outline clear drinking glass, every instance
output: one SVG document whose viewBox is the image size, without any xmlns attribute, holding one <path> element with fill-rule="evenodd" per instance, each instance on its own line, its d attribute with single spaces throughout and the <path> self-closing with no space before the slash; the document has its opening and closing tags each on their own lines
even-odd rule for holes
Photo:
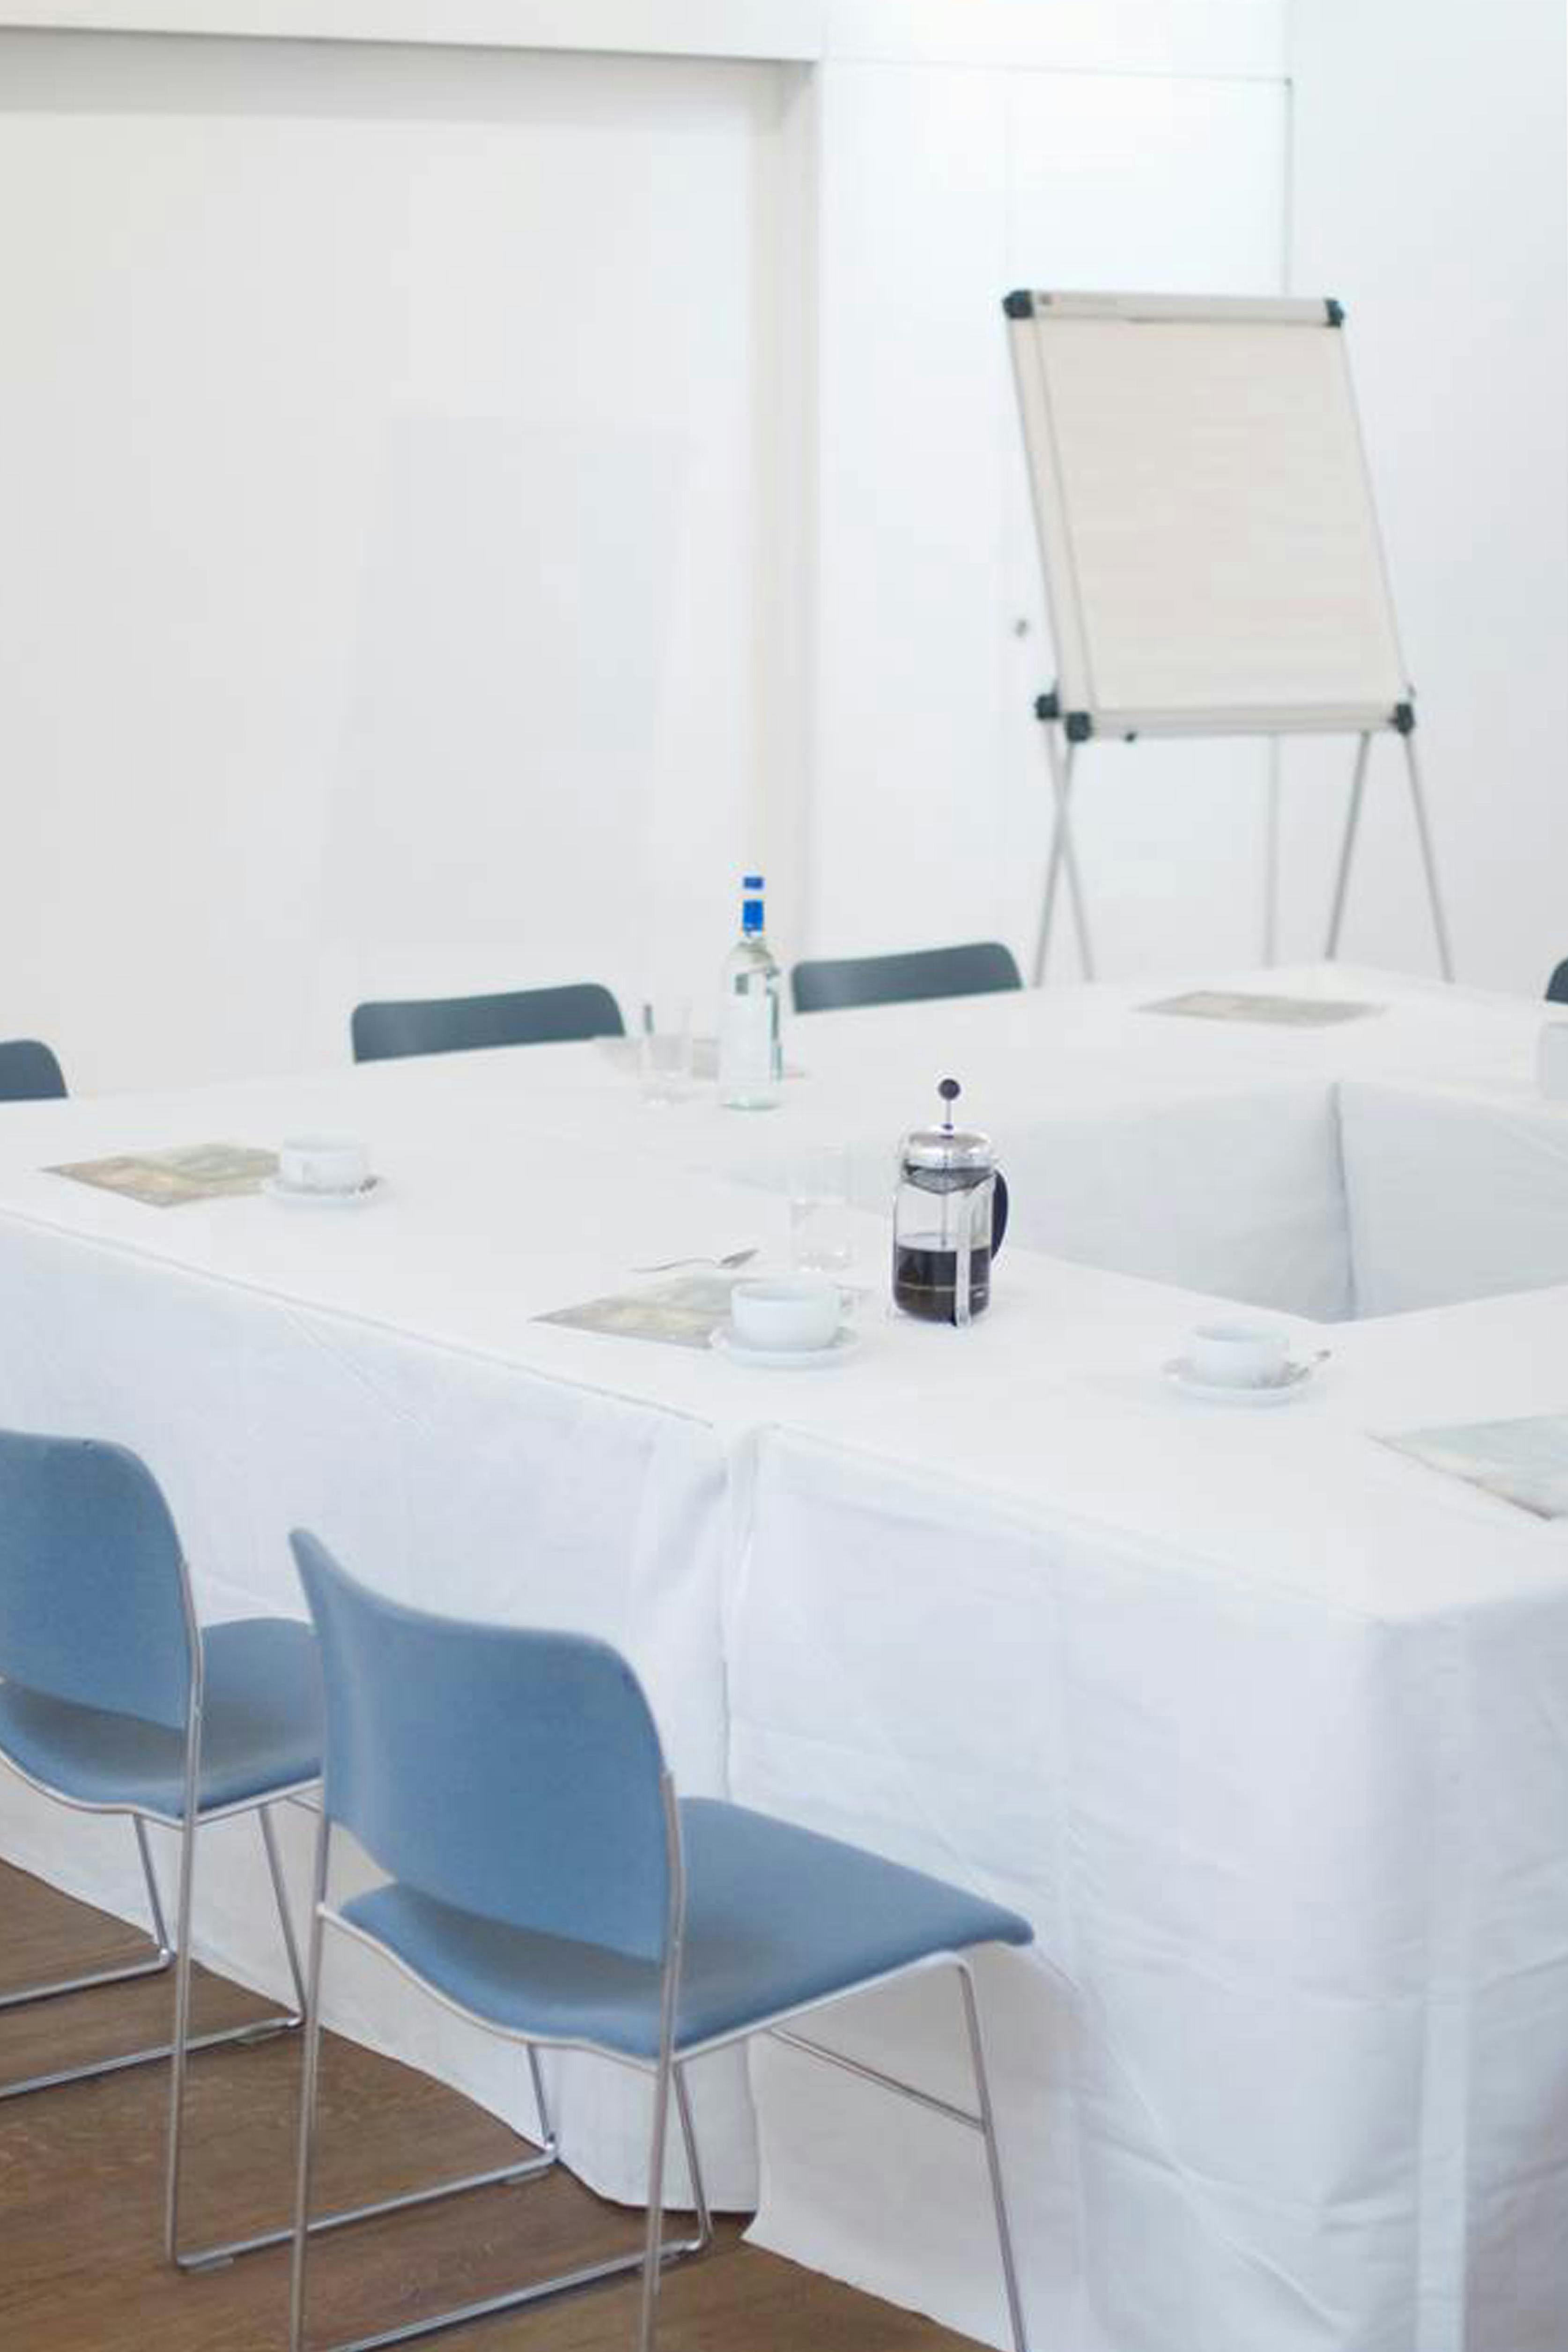
<svg viewBox="0 0 1568 2352">
<path fill-rule="evenodd" d="M 668 1105 L 684 1099 L 690 1092 L 693 1071 L 693 1048 L 690 1000 L 670 996 L 643 1002 L 638 1041 L 642 1099 L 652 1105 Z"/>
<path fill-rule="evenodd" d="M 791 1164 L 789 1200 L 792 1265 L 795 1270 L 840 1275 L 850 1266 L 855 1254 L 851 1210 L 849 1150 L 842 1145 L 822 1145 L 804 1149 L 795 1154 Z"/>
</svg>

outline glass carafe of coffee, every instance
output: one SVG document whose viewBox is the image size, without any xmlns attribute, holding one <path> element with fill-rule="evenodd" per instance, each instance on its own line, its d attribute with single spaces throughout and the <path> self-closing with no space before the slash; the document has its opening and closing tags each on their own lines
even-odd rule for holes
<svg viewBox="0 0 1568 2352">
<path fill-rule="evenodd" d="M 1007 1216 L 1007 1192 L 990 1139 L 981 1132 L 954 1127 L 952 1108 L 962 1089 L 951 1077 L 941 1082 L 942 1123 L 907 1134 L 901 1144 L 893 1223 L 893 1296 L 899 1308 L 922 1319 L 965 1326 L 988 1307 L 992 1260 L 1002 1244 Z"/>
</svg>

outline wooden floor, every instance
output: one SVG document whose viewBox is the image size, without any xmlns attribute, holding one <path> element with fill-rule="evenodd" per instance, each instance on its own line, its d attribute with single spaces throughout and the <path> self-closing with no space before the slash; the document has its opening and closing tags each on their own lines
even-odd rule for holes
<svg viewBox="0 0 1568 2352">
<path fill-rule="evenodd" d="M 268 2251 L 204 2276 L 175 2273 L 159 2253 L 166 2074 L 160 2065 L 0 2104 L 0 2344 L 8 2352 L 274 2352 L 286 2342 L 287 2250 Z M 563 2170 L 537 2182 L 478 2191 L 439 2209 L 349 2229 L 311 2254 L 311 2342 L 320 2345 L 392 2325 L 637 2245 L 638 2217 L 600 2202 Z M 965 2339 L 742 2243 L 732 2220 L 705 2259 L 667 2273 L 661 2296 L 660 2352 L 958 2352 Z M 321 2199 L 356 2202 L 508 2160 L 517 2144 L 497 2121 L 420 2074 L 331 2037 L 324 2049 Z M 194 2058 L 188 2114 L 186 2225 L 204 2242 L 284 2220 L 290 2189 L 299 2037 L 229 2049 Z M 167 1977 L 0 2013 L 0 2079 L 12 2079 L 166 2039 L 172 1985 Z M 132 1930 L 0 1864 L 0 1990 L 138 1957 Z M 636 2288 L 620 2283 L 428 2338 L 456 2352 L 619 2352 L 633 2340 Z M 204 1975 L 198 1979 L 198 2028 L 237 2022 L 260 2006 L 239 1988 Z"/>
</svg>

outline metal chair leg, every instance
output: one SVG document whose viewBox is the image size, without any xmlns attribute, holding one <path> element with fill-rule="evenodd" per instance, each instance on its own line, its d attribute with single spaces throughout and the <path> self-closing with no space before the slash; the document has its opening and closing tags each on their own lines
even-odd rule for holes
<svg viewBox="0 0 1568 2352">
<path fill-rule="evenodd" d="M 290 2352 L 301 2352 L 303 2341 L 309 2209 L 314 2163 L 321 2025 L 320 1994 L 324 1932 L 324 1906 L 331 1828 L 324 1812 L 318 1832 L 311 1911 L 300 2117 L 295 2209 L 291 2254 L 289 2340 Z"/>
<path fill-rule="evenodd" d="M 981 2126 L 984 2145 L 1013 2341 L 1015 2352 L 1028 2352 L 1026 2328 L 1016 2268 L 1004 2177 L 996 2137 L 980 2017 L 969 1961 L 959 1957 L 954 1963 L 960 1982 Z"/>
<path fill-rule="evenodd" d="M 306 2014 L 306 1985 L 269 1807 L 257 1808 L 283 1948 L 296 1996 L 296 2009 L 240 2030 L 232 2038 L 253 2042 L 300 2028 Z M 286 2227 L 183 2252 L 178 2247 L 176 2229 L 179 2154 L 184 2105 L 182 2091 L 172 2094 L 169 2206 L 167 2252 L 170 2259 L 182 2270 L 197 2271 L 226 2265 L 237 2254 L 286 2241 L 290 2233 Z M 184 2048 L 186 2053 L 209 2045 L 212 2037 L 190 2037 L 187 1986 Z M 183 2081 L 184 2064 L 176 2047 L 176 2070 Z M 185 1892 L 183 1857 L 182 1901 Z M 182 1950 L 188 1947 L 188 1936 L 182 1937 Z M 181 2041 L 176 2019 L 176 2046 Z"/>
<path fill-rule="evenodd" d="M 0 2011 L 73 1992 L 138 1980 L 166 1972 L 176 1962 L 176 1948 L 168 1932 L 143 1822 L 132 1816 L 147 1889 L 156 1948 L 152 1958 L 120 1969 L 105 1970 L 28 1988 L 0 1997 Z M 80 2082 L 95 2080 L 174 2057 L 176 2044 L 174 2038 L 109 2059 L 92 2061 L 0 2084 L 0 2102 Z M 263 2017 L 243 2025 L 200 2035 L 185 2034 L 186 2053 L 233 2044 L 250 2046 L 299 2025 L 300 2017 L 292 2013 L 274 2018 Z"/>
<path fill-rule="evenodd" d="M 306 2004 L 306 1987 L 277 1843 L 270 1805 L 258 1809 L 258 1819 L 286 1958 L 294 1990 L 297 2019 L 302 2021 Z"/>
<path fill-rule="evenodd" d="M 154 1940 L 166 1963 L 174 1958 L 174 1951 L 168 1933 L 160 1888 L 152 1855 L 145 1821 L 139 1815 L 132 1815 L 132 1819 L 147 1895 Z"/>
<path fill-rule="evenodd" d="M 686 2077 L 686 2067 L 677 2063 L 673 2068 L 673 2084 L 679 2124 L 698 2225 L 698 2236 L 694 2250 L 700 2252 L 711 2242 L 713 2232 L 711 2215 L 690 2106 Z"/>
<path fill-rule="evenodd" d="M 187 2060 L 190 2053 L 227 2041 L 251 2046 L 301 2027 L 304 2016 L 304 1988 L 291 1917 L 268 1807 L 257 1808 L 283 1946 L 296 1991 L 298 2006 L 220 2034 L 193 2036 L 190 2031 L 195 1860 L 199 1817 L 193 1818 L 182 1833 L 180 1883 L 177 1902 L 175 2015 L 170 2093 L 169 2147 L 165 2204 L 165 2250 L 169 2260 L 183 2269 L 199 2269 L 228 2259 L 228 2249 L 217 2246 L 183 2253 L 178 2244 L 178 2214 Z"/>
<path fill-rule="evenodd" d="M 512 2184 L 542 2174 L 557 2161 L 557 2146 L 535 2052 L 528 2053 L 544 2141 L 541 2150 L 518 2162 L 320 2216 L 309 2223 L 307 2235 L 318 2236 L 359 2221 L 438 2201 L 480 2187 Z M 282 1932 L 299 1995 L 305 2029 L 300 2163 L 307 2200 L 313 2147 L 305 2126 L 312 2133 L 319 2072 L 320 2013 L 312 1986 L 319 1984 L 324 1881 L 314 1897 L 309 1966 L 313 1974 L 309 1982 L 301 1969 L 275 1845 L 265 1813 L 263 1824 Z M 173 2256 L 179 2269 L 197 2273 L 224 2267 L 246 2254 L 298 2240 L 298 2186 L 296 2213 L 291 2222 Z"/>
<path fill-rule="evenodd" d="M 637 2343 L 639 2352 L 653 2352 L 658 2298 L 663 2258 L 663 2185 L 672 2064 L 667 2042 L 655 2078 L 654 2110 L 650 2147 L 646 2236 L 643 2258 Z"/>
<path fill-rule="evenodd" d="M 1027 2337 L 991 2098 L 979 2013 L 969 1961 L 962 1954 L 953 1954 L 943 1965 L 951 1964 L 959 1975 L 977 2105 L 973 2112 L 815 2040 L 783 2023 L 763 2029 L 771 2039 L 913 2103 L 979 2134 L 984 2142 L 1015 2352 L 1028 2352 Z"/>
<path fill-rule="evenodd" d="M 176 2258 L 182 2129 L 190 2027 L 192 1954 L 191 1935 L 194 1901 L 194 1864 L 198 1817 L 193 1790 L 187 1792 L 187 1802 L 180 1837 L 180 1862 L 176 1909 L 176 1942 L 174 2042 L 171 2065 L 164 2225 L 165 2252 L 171 2262 Z"/>
<path fill-rule="evenodd" d="M 247 2242 L 236 2251 L 292 2238 L 289 2342 L 291 2352 L 305 2352 L 309 2246 L 311 2239 L 353 2221 L 453 2197 L 470 2188 L 512 2182 L 542 2172 L 558 2161 L 557 2145 L 536 2051 L 528 2044 L 529 2063 L 546 2145 L 543 2152 L 524 2164 L 314 2219 L 310 2216 L 318 2132 L 328 1826 L 324 1822 L 319 1841 L 309 1955 L 296 2199 L 292 2229 Z M 647 2248 L 396 2327 L 363 2336 L 333 2347 L 333 2352 L 372 2352 L 598 2283 L 647 2271 Z M 711 2241 L 712 2223 L 685 2082 L 680 2069 L 670 2067 L 676 2106 L 691 2180 L 698 2226 L 695 2237 L 668 2243 L 655 2239 L 658 2266 L 700 2253 Z"/>
<path fill-rule="evenodd" d="M 698 2224 L 695 2236 L 669 2242 L 655 2237 L 637 2251 L 417 2320 L 342 2341 L 330 2352 L 374 2352 L 594 2285 L 640 2273 L 646 2288 L 650 2244 L 656 2246 L 656 2270 L 701 2254 L 711 2242 L 712 2223 L 687 2095 L 679 2072 L 672 2069 L 676 2105 L 691 2178 Z M 290 2287 L 289 2352 L 306 2352 L 306 2287 L 308 2242 L 324 2230 L 404 2206 L 424 2203 L 489 2179 L 503 2180 L 521 2175 L 500 2174 L 315 2221 L 308 2219 L 310 2193 L 314 2169 L 319 2082 L 320 2011 L 314 1994 L 318 1963 L 312 1955 L 311 1994 L 305 2044 L 306 2078 L 301 2095 L 300 2180 L 294 2228 Z"/>
<path fill-rule="evenodd" d="M 132 1816 L 147 1894 L 154 1949 L 152 1956 L 141 1961 L 0 1993 L 0 2012 L 42 2000 L 97 1988 L 133 1981 L 167 1971 L 175 1956 L 168 1935 L 156 1878 L 153 1868 L 144 1823 L 139 1816 Z M 12 2095 L 0 2085 L 0 2096 Z"/>
<path fill-rule="evenodd" d="M 670 1884 L 670 1925 L 661 1997 L 658 2057 L 656 2067 L 648 2218 L 644 2247 L 637 2251 L 338 2345 L 332 2352 L 374 2352 L 616 2277 L 640 2273 L 642 2279 L 641 2343 L 650 2352 L 659 2274 L 665 2263 L 700 2253 L 711 2239 L 711 2221 L 686 2085 L 674 2056 L 675 2002 L 679 1980 L 682 1895 L 671 1783 L 665 1776 L 663 1792 L 674 1858 Z M 548 2137 L 545 2153 L 521 2167 L 311 2221 L 310 2214 L 319 2105 L 321 1995 L 331 1822 L 323 1811 L 318 1837 L 313 1887 L 295 2211 L 291 2233 L 289 2352 L 304 2352 L 308 2252 L 313 2235 L 377 2213 L 429 2202 L 493 2181 L 521 2179 L 549 2168 L 558 2158 L 537 2052 L 525 2042 L 542 2127 Z M 667 2244 L 663 2235 L 663 2177 L 669 2101 L 672 2086 L 691 2179 L 698 2228 L 695 2238 Z"/>
<path fill-rule="evenodd" d="M 530 2043 L 526 2052 L 537 2116 L 540 2128 L 539 2144 L 554 2151 L 557 2147 L 557 2137 L 552 2120 L 537 2050 Z"/>
</svg>

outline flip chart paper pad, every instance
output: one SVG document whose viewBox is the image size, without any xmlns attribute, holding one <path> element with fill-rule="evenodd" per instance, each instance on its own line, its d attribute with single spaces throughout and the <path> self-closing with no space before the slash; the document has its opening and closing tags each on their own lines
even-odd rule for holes
<svg viewBox="0 0 1568 2352">
<path fill-rule="evenodd" d="M 1135 318 L 1056 313 L 1038 299 L 1034 318 L 1015 321 L 1015 356 L 1060 673 L 1060 707 L 1115 724 L 1272 719 L 1283 732 L 1292 724 L 1384 724 L 1407 693 L 1341 329 L 1303 320 L 1301 303 L 1276 320 L 1266 303 L 1247 305 L 1247 317 Z"/>
</svg>

